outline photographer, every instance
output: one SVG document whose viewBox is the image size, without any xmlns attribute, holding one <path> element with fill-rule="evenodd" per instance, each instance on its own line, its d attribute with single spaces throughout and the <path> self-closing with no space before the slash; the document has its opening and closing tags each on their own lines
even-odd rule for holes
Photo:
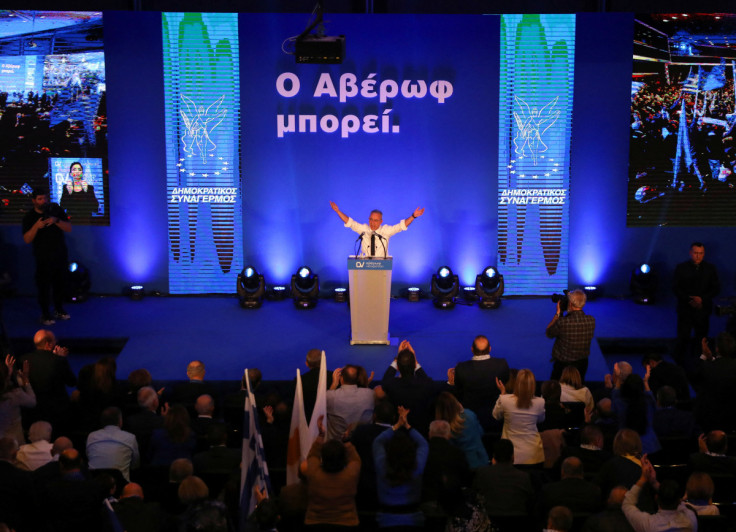
<svg viewBox="0 0 736 532">
<path fill-rule="evenodd" d="M 23 238 L 26 243 L 32 243 L 36 265 L 35 279 L 38 291 L 38 301 L 42 311 L 41 322 L 44 326 L 55 323 L 55 319 L 66 320 L 70 317 L 63 308 L 66 279 L 66 272 L 68 259 L 64 233 L 72 231 L 72 226 L 64 210 L 59 205 L 49 202 L 48 190 L 36 188 L 31 194 L 31 200 L 33 207 L 25 214 L 22 224 Z M 53 290 L 54 316 L 50 312 L 50 295 Z"/>
<path fill-rule="evenodd" d="M 546 329 L 546 337 L 555 339 L 552 351 L 553 368 L 550 379 L 559 381 L 564 367 L 573 366 L 577 368 L 584 382 L 588 366 L 588 359 L 590 352 L 590 345 L 593 338 L 595 327 L 595 319 L 591 316 L 585 314 L 582 309 L 586 302 L 586 295 L 582 290 L 578 289 L 569 292 L 567 296 L 567 313 L 563 316 L 564 306 L 563 301 L 558 299 L 556 313 Z"/>
</svg>

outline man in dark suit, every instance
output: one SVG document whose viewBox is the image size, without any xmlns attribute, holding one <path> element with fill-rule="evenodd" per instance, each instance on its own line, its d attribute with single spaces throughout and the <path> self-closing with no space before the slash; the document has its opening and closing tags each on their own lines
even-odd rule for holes
<svg viewBox="0 0 736 532">
<path fill-rule="evenodd" d="M 227 447 L 227 426 L 223 423 L 214 422 L 207 428 L 207 440 L 210 446 L 207 450 L 195 454 L 192 460 L 195 474 L 203 479 L 207 485 L 213 497 L 217 497 L 232 474 L 240 477 L 241 450 Z"/>
<path fill-rule="evenodd" d="M 665 385 L 660 387 L 656 393 L 657 403 L 657 409 L 654 414 L 652 422 L 653 428 L 658 438 L 667 437 L 679 437 L 694 438 L 699 432 L 696 427 L 695 417 L 691 411 L 678 409 L 676 406 L 677 398 L 676 391 L 670 386 Z"/>
<path fill-rule="evenodd" d="M 703 357 L 707 359 L 699 361 L 697 369 L 697 376 L 695 413 L 698 424 L 706 431 L 716 429 L 730 432 L 736 429 L 736 418 L 733 414 L 736 409 L 736 353 L 736 340 L 729 332 L 721 332 L 716 339 L 716 352 L 714 357 L 707 350 L 707 343 L 703 342 Z"/>
<path fill-rule="evenodd" d="M 398 356 L 384 373 L 381 386 L 391 403 L 397 407 L 401 406 L 409 410 L 408 423 L 423 435 L 428 433 L 429 422 L 433 419 L 434 415 L 432 408 L 433 401 L 438 391 L 432 380 L 421 367 L 417 361 L 415 351 L 407 339 L 400 343 Z"/>
<path fill-rule="evenodd" d="M 574 513 L 593 513 L 601 510 L 601 491 L 597 485 L 584 479 L 584 471 L 582 461 L 576 457 L 568 457 L 561 464 L 561 480 L 547 484 L 543 487 L 541 496 L 539 500 L 540 506 L 540 513 L 542 517 L 547 515 L 550 509 L 556 506 L 564 506 L 568 508 Z"/>
<path fill-rule="evenodd" d="M 699 448 L 699 452 L 691 455 L 688 466 L 690 471 L 698 471 L 713 474 L 721 474 L 728 473 L 736 476 L 736 457 L 731 456 L 727 456 L 727 437 L 726 433 L 720 430 L 714 430 L 705 435 L 702 434 L 698 439 Z"/>
<path fill-rule="evenodd" d="M 563 446 L 560 457 L 554 467 L 555 477 L 559 478 L 562 462 L 569 457 L 575 457 L 579 459 L 583 465 L 584 471 L 588 474 L 594 474 L 598 472 L 606 461 L 611 457 L 610 453 L 604 449 L 604 437 L 603 432 L 599 426 L 592 424 L 587 424 L 582 429 L 580 435 L 580 446 Z"/>
<path fill-rule="evenodd" d="M 386 399 L 381 399 L 375 402 L 373 413 L 373 423 L 359 424 L 351 434 L 350 439 L 361 459 L 361 471 L 358 484 L 358 491 L 356 497 L 356 501 L 359 511 L 375 511 L 378 506 L 375 465 L 372 451 L 373 442 L 377 436 L 390 427 L 396 422 L 396 408 Z"/>
<path fill-rule="evenodd" d="M 177 403 L 186 407 L 191 417 L 196 417 L 196 413 L 194 406 L 197 398 L 201 395 L 208 394 L 213 397 L 217 397 L 216 391 L 213 385 L 204 380 L 206 371 L 204 363 L 198 360 L 194 360 L 188 364 L 187 369 L 188 382 L 180 384 L 174 388 L 171 398 L 171 403 Z"/>
<path fill-rule="evenodd" d="M 656 395 L 658 390 L 664 386 L 671 386 L 675 391 L 677 401 L 684 402 L 689 401 L 690 397 L 689 383 L 687 377 L 683 368 L 671 362 L 665 361 L 660 353 L 651 353 L 643 356 L 642 361 L 645 371 L 648 366 L 650 369 L 649 385 L 652 393 Z"/>
<path fill-rule="evenodd" d="M 17 367 L 22 368 L 25 361 L 29 361 L 30 369 L 29 377 L 31 386 L 35 393 L 37 403 L 35 408 L 29 411 L 28 415 L 24 415 L 23 421 L 29 424 L 38 420 L 49 421 L 57 431 L 63 432 L 68 425 L 69 398 L 66 387 L 76 385 L 76 377 L 70 367 L 68 360 L 68 349 L 57 345 L 55 336 L 52 331 L 43 329 L 36 332 L 34 336 L 35 351 L 21 356 L 18 360 Z"/>
<path fill-rule="evenodd" d="M 306 360 L 306 364 L 309 370 L 301 375 L 303 394 L 304 407 L 307 423 L 310 423 L 311 417 L 316 400 L 318 389 L 321 360 L 322 351 L 318 349 L 312 349 L 307 352 Z M 333 376 L 331 371 L 326 371 L 326 390 L 331 387 Z"/>
<path fill-rule="evenodd" d="M 513 443 L 507 439 L 500 439 L 494 446 L 492 461 L 492 465 L 482 467 L 477 470 L 473 483 L 473 487 L 484 499 L 487 512 L 489 516 L 504 516 L 508 515 L 525 516 L 529 514 L 534 496 L 534 492 L 529 474 L 514 467 L 514 454 Z"/>
<path fill-rule="evenodd" d="M 140 409 L 137 413 L 130 416 L 125 420 L 124 430 L 134 434 L 139 445 L 139 449 L 142 457 L 147 457 L 149 446 L 153 432 L 157 429 L 163 427 L 164 419 L 158 412 L 159 406 L 159 396 L 155 389 L 149 386 L 145 386 L 138 390 L 137 398 Z M 168 409 L 164 406 L 163 413 Z"/>
<path fill-rule="evenodd" d="M 499 396 L 499 390 L 494 384 L 497 378 L 503 382 L 507 382 L 509 377 L 509 367 L 507 361 L 502 358 L 494 358 L 490 356 L 491 347 L 487 337 L 480 335 L 474 339 L 471 350 L 473 354 L 472 360 L 460 362 L 452 369 L 448 373 L 450 384 L 454 385 L 454 392 L 458 399 L 464 407 L 474 412 L 485 430 L 500 428 L 501 422 L 497 422 L 492 415 L 492 410 Z"/>
<path fill-rule="evenodd" d="M 422 501 L 438 502 L 444 486 L 450 476 L 457 480 L 451 485 L 464 486 L 469 486 L 472 477 L 465 454 L 461 449 L 450 443 L 450 439 L 452 435 L 449 423 L 443 420 L 435 420 L 430 423 L 428 440 L 429 446 L 429 452 L 423 475 Z"/>
<path fill-rule="evenodd" d="M 18 449 L 18 445 L 14 438 L 4 437 L 0 439 L 0 522 L 4 522 L 12 529 L 21 532 L 39 530 L 38 513 L 38 503 L 34 489 L 32 473 L 18 468 L 14 464 Z"/>
</svg>

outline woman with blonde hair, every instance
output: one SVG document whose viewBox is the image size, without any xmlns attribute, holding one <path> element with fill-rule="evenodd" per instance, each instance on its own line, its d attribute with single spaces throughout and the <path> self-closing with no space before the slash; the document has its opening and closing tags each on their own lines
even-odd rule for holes
<svg viewBox="0 0 736 532">
<path fill-rule="evenodd" d="M 591 411 L 593 410 L 595 406 L 592 394 L 588 388 L 584 386 L 579 372 L 577 368 L 573 366 L 568 366 L 563 369 L 560 379 L 561 391 L 561 402 L 581 402 L 585 404 L 585 409 Z"/>
<path fill-rule="evenodd" d="M 514 387 L 514 394 L 507 394 L 504 385 L 500 380 L 496 378 L 496 384 L 501 394 L 498 399 L 493 411 L 493 418 L 504 421 L 501 438 L 510 439 L 514 446 L 514 463 L 531 465 L 544 463 L 544 452 L 541 438 L 537 429 L 537 424 L 545 420 L 544 399 L 535 396 L 536 382 L 534 375 L 530 369 L 522 369 L 518 373 Z"/>
<path fill-rule="evenodd" d="M 460 402 L 450 392 L 442 392 L 438 397 L 436 404 L 435 415 L 436 420 L 443 420 L 449 423 L 451 431 L 451 442 L 464 452 L 469 466 L 472 470 L 489 464 L 489 458 L 482 441 L 483 430 L 474 412 L 464 408 Z"/>
</svg>

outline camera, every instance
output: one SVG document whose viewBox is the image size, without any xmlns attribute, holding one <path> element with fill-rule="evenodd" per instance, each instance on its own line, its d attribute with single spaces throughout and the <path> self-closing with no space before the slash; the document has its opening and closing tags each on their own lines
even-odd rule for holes
<svg viewBox="0 0 736 532">
<path fill-rule="evenodd" d="M 552 294 L 551 299 L 554 304 L 560 303 L 560 312 L 562 313 L 567 311 L 569 301 L 568 297 L 569 289 L 563 290 L 563 294 Z"/>
<path fill-rule="evenodd" d="M 42 206 L 42 214 L 41 219 L 43 220 L 47 219 L 51 217 L 55 217 L 61 219 L 65 216 L 65 212 L 58 203 L 47 203 Z"/>
</svg>

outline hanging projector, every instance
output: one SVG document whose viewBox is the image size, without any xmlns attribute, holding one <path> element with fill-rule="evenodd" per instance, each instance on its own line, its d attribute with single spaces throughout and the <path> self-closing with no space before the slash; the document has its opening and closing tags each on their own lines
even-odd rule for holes
<svg viewBox="0 0 736 532">
<path fill-rule="evenodd" d="M 308 34 L 297 38 L 295 45 L 295 57 L 297 63 L 336 64 L 342 64 L 345 52 L 345 39 L 344 35 L 332 37 L 328 36 L 320 36 L 312 34 Z"/>
<path fill-rule="evenodd" d="M 295 54 L 296 63 L 309 64 L 342 64 L 345 53 L 345 35 L 329 36 L 325 35 L 325 31 L 323 19 L 323 0 L 318 0 L 317 5 L 314 10 L 315 18 L 301 34 L 288 40 L 293 40 L 295 45 Z M 311 33 L 316 27 L 316 33 Z"/>
</svg>

